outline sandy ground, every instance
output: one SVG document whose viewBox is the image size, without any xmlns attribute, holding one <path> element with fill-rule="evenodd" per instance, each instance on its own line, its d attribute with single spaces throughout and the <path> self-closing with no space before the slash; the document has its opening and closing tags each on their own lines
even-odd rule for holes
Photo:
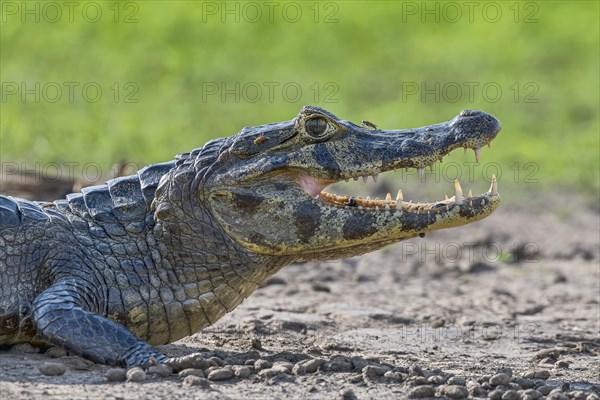
<svg viewBox="0 0 600 400">
<path fill-rule="evenodd" d="M 490 218 L 467 227 L 429 234 L 426 238 L 401 243 L 372 254 L 339 261 L 288 265 L 239 307 L 205 331 L 160 349 L 170 355 L 206 352 L 202 375 L 218 370 L 210 379 L 148 373 L 143 382 L 107 382 L 108 367 L 58 353 L 28 353 L 40 350 L 24 347 L 0 352 L 0 399 L 224 399 L 312 398 L 321 399 L 379 399 L 415 397 L 448 397 L 535 398 L 542 394 L 552 398 L 597 399 L 600 394 L 600 339 L 599 200 L 592 201 L 556 199 L 501 206 Z M 67 370 L 60 376 L 43 375 L 38 368 L 48 362 L 61 364 Z M 212 380 L 220 373 L 225 378 L 232 374 L 225 369 L 242 376 L 219 381 Z"/>
</svg>

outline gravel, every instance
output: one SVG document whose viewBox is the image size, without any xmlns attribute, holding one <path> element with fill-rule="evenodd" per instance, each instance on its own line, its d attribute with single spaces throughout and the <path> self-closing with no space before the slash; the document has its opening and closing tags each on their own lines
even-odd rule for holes
<svg viewBox="0 0 600 400">
<path fill-rule="evenodd" d="M 126 372 L 126 378 L 127 382 L 140 382 L 146 380 L 147 375 L 146 374 L 146 373 L 142 368 L 138 367 L 133 367 Z"/>
<path fill-rule="evenodd" d="M 59 376 L 64 374 L 66 370 L 66 368 L 63 364 L 59 363 L 51 362 L 44 362 L 43 364 L 38 367 L 39 371 L 43 374 L 49 376 Z"/>
<path fill-rule="evenodd" d="M 219 369 L 212 370 L 208 375 L 208 379 L 212 381 L 221 381 L 228 380 L 234 377 L 234 373 L 232 369 L 226 368 L 217 368 Z"/>
</svg>

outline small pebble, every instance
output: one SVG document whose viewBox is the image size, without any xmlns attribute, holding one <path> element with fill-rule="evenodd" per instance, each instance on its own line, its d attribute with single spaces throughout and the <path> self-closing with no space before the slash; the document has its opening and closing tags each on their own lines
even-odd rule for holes
<svg viewBox="0 0 600 400">
<path fill-rule="evenodd" d="M 290 373 L 292 370 L 294 366 L 295 365 L 287 361 L 278 361 L 274 363 L 273 367 L 284 368 L 288 371 L 284 373 Z"/>
<path fill-rule="evenodd" d="M 336 358 L 326 362 L 323 366 L 324 371 L 338 372 L 351 372 L 354 368 L 352 363 L 342 358 Z"/>
<path fill-rule="evenodd" d="M 558 360 L 554 365 L 554 368 L 559 369 L 568 369 L 570 364 L 566 361 L 562 360 Z"/>
<path fill-rule="evenodd" d="M 214 356 L 209 358 L 208 357 L 207 361 L 211 362 L 211 361 L 215 363 L 215 365 L 220 367 L 224 366 L 224 360 L 219 357 Z"/>
<path fill-rule="evenodd" d="M 342 400 L 357 400 L 357 397 L 351 388 L 346 388 L 339 391 L 339 398 Z"/>
<path fill-rule="evenodd" d="M 511 390 L 519 391 L 524 389 L 518 384 L 513 382 L 510 382 L 506 387 L 510 389 Z"/>
<path fill-rule="evenodd" d="M 404 378 L 402 374 L 398 372 L 392 371 L 387 371 L 384 375 L 385 378 L 396 382 L 402 382 Z"/>
<path fill-rule="evenodd" d="M 64 374 L 66 370 L 66 368 L 63 364 L 59 363 L 49 362 L 45 362 L 40 366 L 38 367 L 39 371 L 43 374 L 49 376 L 58 376 Z"/>
<path fill-rule="evenodd" d="M 482 397 L 486 392 L 481 385 L 477 382 L 473 380 L 471 380 L 466 383 L 466 386 L 469 392 L 472 397 Z"/>
<path fill-rule="evenodd" d="M 60 347 L 52 347 L 45 352 L 45 356 L 46 355 L 51 358 L 59 358 L 63 357 L 67 355 L 67 351 L 64 349 Z"/>
<path fill-rule="evenodd" d="M 568 393 L 569 397 L 573 398 L 575 400 L 586 400 L 587 396 L 587 395 L 585 392 L 581 391 L 573 391 Z"/>
<path fill-rule="evenodd" d="M 531 380 L 520 377 L 514 376 L 511 378 L 511 382 L 518 384 L 522 389 L 529 389 L 534 387 L 534 382 Z"/>
<path fill-rule="evenodd" d="M 34 348 L 31 344 L 27 343 L 21 343 L 15 345 L 11 347 L 11 352 L 15 353 L 30 354 L 36 353 L 39 352 L 39 348 Z"/>
<path fill-rule="evenodd" d="M 304 360 L 297 362 L 292 369 L 292 374 L 297 375 L 303 375 L 307 373 L 305 365 L 307 361 L 308 360 Z"/>
<path fill-rule="evenodd" d="M 159 364 L 157 365 L 153 365 L 148 368 L 148 372 L 151 373 L 156 374 L 162 377 L 167 377 L 171 375 L 172 375 L 173 371 L 171 367 L 165 364 Z"/>
<path fill-rule="evenodd" d="M 538 391 L 534 389 L 528 389 L 524 391 L 521 397 L 521 399 L 526 400 L 536 400 L 541 398 L 542 397 L 543 397 L 541 393 Z"/>
<path fill-rule="evenodd" d="M 182 370 L 178 374 L 179 376 L 184 378 L 188 376 L 194 376 L 202 378 L 205 378 L 205 375 L 203 371 L 199 369 L 190 368 Z"/>
<path fill-rule="evenodd" d="M 305 368 L 307 373 L 315 373 L 325 362 L 325 360 L 316 358 L 317 359 L 312 359 L 307 361 L 304 365 Z"/>
<path fill-rule="evenodd" d="M 554 392 L 556 393 L 551 393 L 545 398 L 548 400 L 569 400 L 569 397 L 564 394 L 560 392 Z"/>
<path fill-rule="evenodd" d="M 409 369 L 409 374 L 413 376 L 423 376 L 423 372 L 422 368 L 418 365 L 414 364 Z"/>
<path fill-rule="evenodd" d="M 523 373 L 523 377 L 529 379 L 538 379 L 547 380 L 550 376 L 550 371 L 546 370 L 529 370 Z"/>
<path fill-rule="evenodd" d="M 592 393 L 587 396 L 586 400 L 599 400 L 600 398 L 597 394 L 593 393 Z"/>
<path fill-rule="evenodd" d="M 438 385 L 443 383 L 445 382 L 445 378 L 439 375 L 433 375 L 429 377 L 428 376 L 427 380 L 429 383 Z"/>
<path fill-rule="evenodd" d="M 207 359 L 203 358 L 196 358 L 189 366 L 189 368 L 200 369 L 206 369 L 210 367 L 212 365 L 216 366 L 214 362 L 215 361 L 208 361 Z"/>
<path fill-rule="evenodd" d="M 499 373 L 494 375 L 490 378 L 489 382 L 492 386 L 507 385 L 510 383 L 510 377 L 505 373 Z"/>
<path fill-rule="evenodd" d="M 222 381 L 230 379 L 234 377 L 234 373 L 231 369 L 227 368 L 221 368 L 211 371 L 208 375 L 208 379 L 212 381 Z"/>
<path fill-rule="evenodd" d="M 418 377 L 413 377 L 411 378 L 409 383 L 414 386 L 418 386 L 427 385 L 428 383 L 428 382 L 427 378 L 420 376 L 416 376 Z"/>
<path fill-rule="evenodd" d="M 274 365 L 276 366 L 259 371 L 258 375 L 262 377 L 269 378 L 271 378 L 277 375 L 282 374 L 287 374 L 290 372 L 286 367 L 279 365 Z"/>
<path fill-rule="evenodd" d="M 255 338 L 252 339 L 251 343 L 251 347 L 254 349 L 258 350 L 262 350 L 263 349 L 261 340 L 260 339 L 255 337 Z"/>
<path fill-rule="evenodd" d="M 427 385 L 421 385 L 423 386 L 418 386 L 414 388 L 409 392 L 408 397 L 411 398 L 423 398 L 434 397 L 435 395 L 435 389 L 433 386 Z"/>
<path fill-rule="evenodd" d="M 245 366 L 238 366 L 234 367 L 234 375 L 239 378 L 242 379 L 248 378 L 251 374 L 251 371 L 249 367 Z"/>
<path fill-rule="evenodd" d="M 460 377 L 453 376 L 449 378 L 447 382 L 450 385 L 455 385 L 466 386 L 466 381 L 465 379 Z"/>
<path fill-rule="evenodd" d="M 468 393 L 467 389 L 463 386 L 457 385 L 449 385 L 444 388 L 444 389 L 443 393 L 448 397 L 454 399 L 460 399 L 468 397 Z"/>
<path fill-rule="evenodd" d="M 377 365 L 368 365 L 363 368 L 362 371 L 363 376 L 372 378 L 374 377 L 378 377 L 382 376 L 391 369 L 388 368 L 390 367 L 385 367 Z"/>
<path fill-rule="evenodd" d="M 507 390 L 502 396 L 502 400 L 518 400 L 520 397 L 517 391 L 513 390 Z"/>
<path fill-rule="evenodd" d="M 533 356 L 533 360 L 542 360 L 547 358 L 551 358 L 555 360 L 559 358 L 561 351 L 558 349 L 545 349 L 538 352 Z"/>
<path fill-rule="evenodd" d="M 545 384 L 541 386 L 536 388 L 536 390 L 540 392 L 542 395 L 546 396 L 555 388 L 553 387 Z"/>
<path fill-rule="evenodd" d="M 105 375 L 106 377 L 108 382 L 120 382 L 125 381 L 126 377 L 126 370 L 121 368 L 112 368 L 107 371 Z"/>
<path fill-rule="evenodd" d="M 190 386 L 199 386 L 205 388 L 211 387 L 210 386 L 210 381 L 204 378 L 197 376 L 191 375 L 187 375 L 183 380 L 183 385 Z"/>
<path fill-rule="evenodd" d="M 504 373 L 511 377 L 513 376 L 513 370 L 511 368 L 507 367 L 502 367 L 497 370 L 497 373 Z"/>
<path fill-rule="evenodd" d="M 140 382 L 145 380 L 146 378 L 146 373 L 142 368 L 138 367 L 134 367 L 130 369 L 126 372 L 127 383 L 128 382 Z"/>
<path fill-rule="evenodd" d="M 258 359 L 254 364 L 254 366 L 255 370 L 259 371 L 263 369 L 271 368 L 273 364 L 268 360 L 262 359 Z"/>
<path fill-rule="evenodd" d="M 501 400 L 504 393 L 505 392 L 499 389 L 495 389 L 488 394 L 489 399 L 492 400 Z"/>
<path fill-rule="evenodd" d="M 317 282 L 316 282 L 312 284 L 312 290 L 320 292 L 327 292 L 327 293 L 331 292 L 331 291 L 330 287 L 324 284 Z"/>
<path fill-rule="evenodd" d="M 350 358 L 355 370 L 360 371 L 362 371 L 365 366 L 369 365 L 368 361 L 361 357 L 357 356 L 354 356 Z"/>
</svg>

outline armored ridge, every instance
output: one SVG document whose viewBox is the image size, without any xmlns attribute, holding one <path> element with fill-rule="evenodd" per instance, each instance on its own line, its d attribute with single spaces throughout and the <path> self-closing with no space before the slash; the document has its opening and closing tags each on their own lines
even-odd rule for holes
<svg viewBox="0 0 600 400">
<path fill-rule="evenodd" d="M 213 141 L 170 162 L 147 166 L 134 175 L 118 178 L 49 204 L 0 196 L 0 346 L 23 342 L 52 343 L 100 363 L 124 365 L 146 365 L 156 360 L 178 368 L 190 360 L 165 357 L 152 347 L 195 333 L 231 311 L 269 277 L 290 262 L 345 257 L 360 254 L 432 231 L 465 224 L 485 218 L 500 204 L 495 178 L 489 191 L 479 196 L 464 196 L 459 183 L 455 183 L 455 197 L 432 203 L 406 203 L 400 190 L 394 201 L 389 193 L 385 200 L 335 195 L 324 190 L 335 182 L 368 177 L 399 168 L 415 168 L 420 172 L 457 147 L 472 148 L 479 159 L 481 146 L 491 143 L 501 128 L 496 118 L 479 111 L 464 111 L 450 121 L 412 130 L 379 130 L 372 124 L 363 128 L 317 107 L 304 107 L 294 120 L 244 129 L 235 136 Z"/>
</svg>

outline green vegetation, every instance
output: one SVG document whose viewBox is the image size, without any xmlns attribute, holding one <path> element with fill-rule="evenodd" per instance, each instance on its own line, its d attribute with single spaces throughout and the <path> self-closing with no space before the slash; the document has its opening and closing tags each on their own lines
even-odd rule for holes
<svg viewBox="0 0 600 400">
<path fill-rule="evenodd" d="M 235 133 L 244 126 L 291 119 L 303 104 L 317 104 L 357 123 L 366 118 L 383 128 L 406 128 L 447 120 L 463 109 L 482 109 L 500 118 L 504 128 L 491 150 L 483 149 L 483 162 L 497 162 L 503 169 L 502 188 L 515 180 L 519 186 L 563 184 L 594 194 L 600 187 L 599 178 L 599 3 L 590 1 L 477 3 L 474 7 L 464 3 L 368 1 L 279 3 L 271 9 L 265 3 L 156 1 L 148 2 L 94 2 L 101 18 L 82 1 L 72 12 L 62 2 L 62 18 L 41 2 L 3 2 L 0 35 L 2 81 L 0 155 L 2 162 L 95 162 L 107 166 L 122 158 L 139 164 L 169 160 L 173 155 L 202 145 L 209 139 Z M 473 156 L 456 152 L 449 160 L 473 162 Z M 25 3 L 35 14 L 24 13 Z M 25 95 L 23 86 L 33 91 Z"/>
</svg>

